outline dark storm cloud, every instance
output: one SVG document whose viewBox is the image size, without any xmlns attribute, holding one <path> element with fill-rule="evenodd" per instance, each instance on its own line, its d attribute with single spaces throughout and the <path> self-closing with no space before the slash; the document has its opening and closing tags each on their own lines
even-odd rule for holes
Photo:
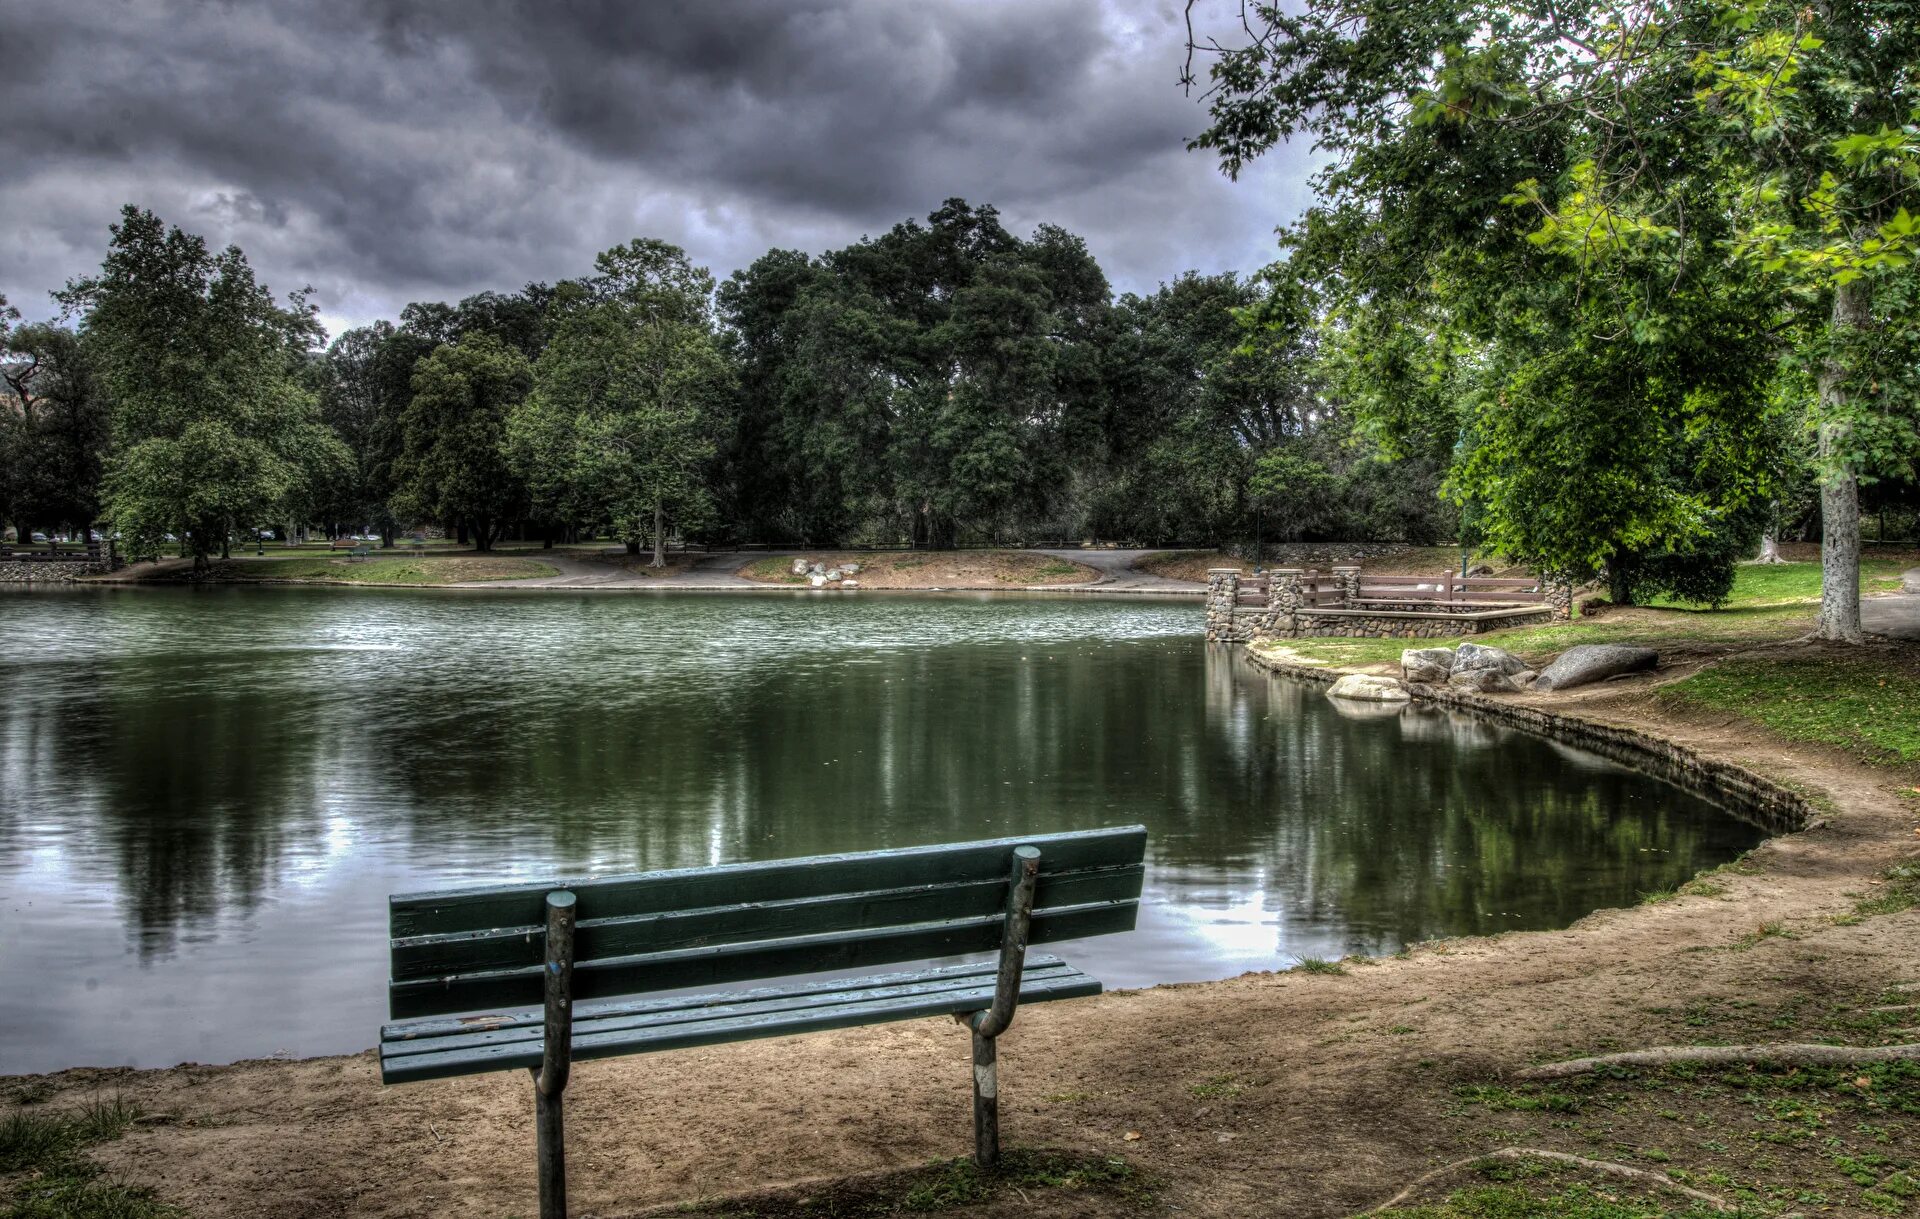
<svg viewBox="0 0 1920 1219">
<path fill-rule="evenodd" d="M 312 283 L 330 317 L 361 320 L 406 302 L 580 273 L 596 250 L 643 233 L 677 241 L 723 274 L 776 245 L 822 250 L 930 211 L 949 195 L 997 205 L 1016 229 L 1051 220 L 1085 236 L 1118 286 L 1145 288 L 1188 267 L 1250 269 L 1271 256 L 1271 229 L 1305 204 L 1304 170 L 1285 152 L 1236 185 L 1182 146 L 1204 115 L 1175 88 L 1183 31 L 1177 5 L 1041 0 L 1005 3 L 854 0 L 684 4 L 486 0 L 189 3 L 184 0 L 19 0 L 0 9 L 11 72 L 0 78 L 0 289 L 33 313 L 45 290 L 96 265 L 117 206 L 134 200 L 218 242 L 236 241 L 276 288 Z"/>
</svg>

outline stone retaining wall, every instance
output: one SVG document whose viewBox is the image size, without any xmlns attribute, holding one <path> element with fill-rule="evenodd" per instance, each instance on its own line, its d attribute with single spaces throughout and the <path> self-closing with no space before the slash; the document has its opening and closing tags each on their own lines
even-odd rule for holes
<svg viewBox="0 0 1920 1219">
<path fill-rule="evenodd" d="M 106 574 L 115 568 L 109 560 L 32 560 L 10 559 L 0 563 L 0 583 L 49 582 L 66 582 L 85 576 Z"/>
<path fill-rule="evenodd" d="M 1590 721 L 1577 716 L 1445 686 L 1406 683 L 1413 701 L 1462 711 L 1572 744 L 1662 778 L 1774 833 L 1792 833 L 1808 828 L 1818 818 L 1818 810 L 1809 800 L 1739 765 L 1704 757 L 1691 748 L 1633 728 Z M 1255 667 L 1283 676 L 1329 685 L 1343 675 L 1342 670 L 1294 664 L 1249 649 L 1245 655 Z"/>
<path fill-rule="evenodd" d="M 1571 619 L 1572 587 L 1548 583 L 1544 604 L 1511 612 L 1449 614 L 1428 603 L 1413 602 L 1365 609 L 1345 609 L 1306 605 L 1301 583 L 1304 573 L 1298 568 L 1276 568 L 1269 573 L 1265 606 L 1239 605 L 1240 589 L 1245 573 L 1236 568 L 1209 569 L 1206 596 L 1206 639 L 1215 642 L 1251 642 L 1263 639 L 1309 637 L 1432 639 L 1467 636 L 1524 624 Z M 1342 564 L 1331 569 L 1343 604 L 1358 599 L 1360 567 Z"/>
</svg>

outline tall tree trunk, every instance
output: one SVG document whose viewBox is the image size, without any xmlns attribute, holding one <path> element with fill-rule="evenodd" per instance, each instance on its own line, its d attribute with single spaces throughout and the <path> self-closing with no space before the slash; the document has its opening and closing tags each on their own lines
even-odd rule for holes
<svg viewBox="0 0 1920 1219">
<path fill-rule="evenodd" d="M 1870 323 L 1869 281 L 1859 279 L 1836 288 L 1830 327 L 1830 351 L 1817 380 L 1821 419 L 1818 431 L 1818 446 L 1822 469 L 1821 499 L 1822 521 L 1822 596 L 1815 632 L 1817 638 L 1857 644 L 1865 638 L 1861 624 L 1859 584 L 1861 542 L 1857 468 L 1844 456 L 1852 427 L 1846 419 L 1845 384 L 1849 370 L 1840 345 Z"/>
<path fill-rule="evenodd" d="M 463 546 L 468 543 L 468 527 L 466 521 L 462 520 L 456 523 L 456 540 L 457 544 Z"/>
<path fill-rule="evenodd" d="M 1754 561 L 1760 564 L 1782 564 L 1786 561 L 1780 555 L 1778 545 L 1778 503 L 1773 507 L 1773 514 L 1761 538 L 1759 552 Z"/>
<path fill-rule="evenodd" d="M 654 511 L 653 534 L 653 553 L 650 567 L 663 568 L 666 564 L 666 519 L 663 501 L 656 501 Z"/>
</svg>

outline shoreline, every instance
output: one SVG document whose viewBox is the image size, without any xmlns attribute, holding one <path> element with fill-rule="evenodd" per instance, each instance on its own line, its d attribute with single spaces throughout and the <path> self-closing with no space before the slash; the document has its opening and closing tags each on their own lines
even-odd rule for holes
<svg viewBox="0 0 1920 1219">
<path fill-rule="evenodd" d="M 1651 704 L 1651 680 L 1500 700 L 1446 691 L 1428 700 L 1534 728 L 1541 723 L 1685 766 L 1721 798 L 1765 808 L 1789 826 L 1713 881 L 1716 892 L 1594 912 L 1565 929 L 1430 942 L 1331 977 L 1296 970 L 1122 992 L 1024 1011 L 1008 1042 L 1007 1134 L 1015 1145 L 1071 1147 L 1125 1157 L 1166 1181 L 1167 1198 L 1187 1213 L 1344 1215 L 1373 1205 L 1436 1164 L 1492 1145 L 1454 1097 L 1454 1085 L 1626 1038 L 1629 1045 L 1699 1040 L 1680 1017 L 1688 994 L 1870 999 L 1908 973 L 1920 933 L 1914 913 L 1850 914 L 1887 866 L 1913 858 L 1917 808 L 1894 776 L 1826 749 L 1780 741 L 1742 724 L 1685 719 Z M 140 1070 L 79 1068 L 31 1078 L 74 1100 L 111 1090 L 166 1118 L 95 1150 L 102 1163 L 198 1216 L 491 1215 L 531 1198 L 530 1110 L 523 1078 L 501 1074 L 382 1090 L 370 1051 L 348 1056 Z M 966 1148 L 964 1046 L 946 1021 L 929 1021 L 580 1064 L 569 1123 L 580 1211 L 608 1215 L 910 1167 Z M 1331 681 L 1332 667 L 1295 666 L 1247 652 L 1246 661 L 1286 678 Z M 1203 1095 L 1204 1080 L 1232 1079 L 1233 1096 Z M 758 1166 L 742 1178 L 736 1161 L 751 1146 Z"/>
</svg>

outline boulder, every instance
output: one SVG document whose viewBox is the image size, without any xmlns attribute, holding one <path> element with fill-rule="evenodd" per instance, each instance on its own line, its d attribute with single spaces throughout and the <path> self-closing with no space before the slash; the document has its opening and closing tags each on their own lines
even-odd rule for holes
<svg viewBox="0 0 1920 1219">
<path fill-rule="evenodd" d="M 1408 682 L 1427 683 L 1443 683 L 1448 679 L 1455 661 L 1455 654 L 1452 649 L 1443 647 L 1404 649 L 1401 659 L 1404 680 Z"/>
<path fill-rule="evenodd" d="M 808 578 L 811 586 L 817 588 L 824 587 L 827 582 L 826 578 L 824 574 L 816 571 L 810 574 Z"/>
<path fill-rule="evenodd" d="M 829 569 L 824 573 L 825 579 L 831 582 L 842 580 L 842 572 L 840 568 L 835 567 Z"/>
<path fill-rule="evenodd" d="M 791 573 L 795 575 L 804 575 L 808 574 L 810 567 L 809 561 L 803 558 L 795 558 L 791 564 Z"/>
<path fill-rule="evenodd" d="M 856 589 L 860 587 L 858 581 L 853 579 L 844 579 L 839 586 L 844 589 Z"/>
<path fill-rule="evenodd" d="M 816 562 L 809 564 L 808 571 L 809 575 L 823 575 L 825 570 L 824 565 L 820 563 Z"/>
<path fill-rule="evenodd" d="M 844 574 L 849 575 L 853 575 L 861 570 L 861 564 L 857 562 L 850 562 L 841 564 L 841 569 Z"/>
<path fill-rule="evenodd" d="M 1516 684 L 1513 677 L 1492 668 L 1457 670 L 1448 679 L 1448 686 L 1483 693 L 1509 693 L 1524 688 Z"/>
<path fill-rule="evenodd" d="M 1480 564 L 1470 568 L 1465 574 L 1470 577 L 1492 577 L 1495 573 L 1494 568 L 1486 564 Z"/>
<path fill-rule="evenodd" d="M 1657 666 L 1658 654 L 1649 648 L 1607 644 L 1584 644 L 1571 647 L 1540 672 L 1534 688 L 1540 690 L 1562 690 L 1606 679 L 1617 675 L 1650 670 Z"/>
<path fill-rule="evenodd" d="M 1522 660 L 1499 648 L 1464 641 L 1457 649 L 1452 668 L 1452 676 L 1457 679 L 1463 671 L 1488 669 L 1503 677 L 1525 670 L 1528 666 Z"/>
<path fill-rule="evenodd" d="M 1327 697 L 1367 702 L 1389 702 L 1408 701 L 1411 696 L 1399 680 L 1389 677 L 1358 674 L 1347 674 L 1338 679 L 1327 691 Z"/>
</svg>

